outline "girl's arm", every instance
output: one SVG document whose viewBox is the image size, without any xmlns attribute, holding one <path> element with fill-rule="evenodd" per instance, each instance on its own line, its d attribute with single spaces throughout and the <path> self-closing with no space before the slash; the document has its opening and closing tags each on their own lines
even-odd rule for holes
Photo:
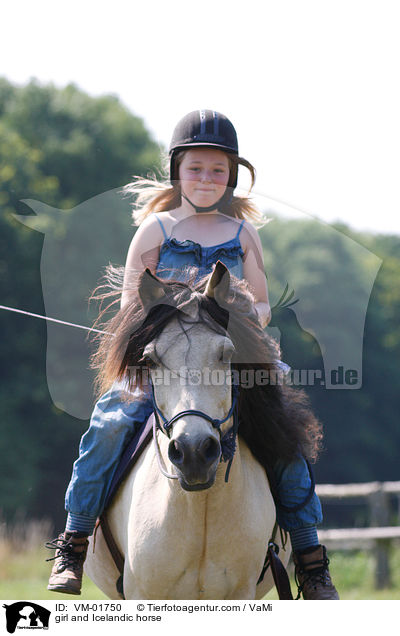
<svg viewBox="0 0 400 636">
<path fill-rule="evenodd" d="M 124 280 L 124 289 L 121 296 L 121 308 L 125 306 L 129 301 L 130 296 L 135 290 L 129 290 L 129 273 L 133 271 L 142 271 L 147 267 L 154 273 L 158 264 L 160 247 L 163 241 L 163 235 L 160 225 L 154 215 L 149 215 L 141 224 L 137 230 L 132 240 L 128 251 L 125 269 Z"/>
<path fill-rule="evenodd" d="M 241 234 L 242 243 L 242 247 L 245 253 L 243 260 L 243 274 L 245 279 L 249 282 L 255 297 L 255 307 L 258 314 L 260 323 L 263 329 L 267 326 L 271 318 L 271 310 L 269 302 L 267 283 L 264 269 L 264 265 L 262 245 L 257 230 L 249 223 L 245 222 L 244 229 Z"/>
</svg>

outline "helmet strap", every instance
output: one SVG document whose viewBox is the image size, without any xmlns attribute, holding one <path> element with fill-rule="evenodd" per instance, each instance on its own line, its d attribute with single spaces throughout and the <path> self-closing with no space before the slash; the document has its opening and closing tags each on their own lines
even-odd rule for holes
<svg viewBox="0 0 400 636">
<path fill-rule="evenodd" d="M 233 192 L 228 192 L 228 187 L 227 189 L 219 200 L 215 203 L 209 206 L 197 206 L 183 193 L 181 188 L 181 196 L 195 209 L 196 213 L 202 213 L 209 212 L 216 209 L 218 210 L 221 206 L 229 204 L 232 200 L 233 196 Z"/>
</svg>

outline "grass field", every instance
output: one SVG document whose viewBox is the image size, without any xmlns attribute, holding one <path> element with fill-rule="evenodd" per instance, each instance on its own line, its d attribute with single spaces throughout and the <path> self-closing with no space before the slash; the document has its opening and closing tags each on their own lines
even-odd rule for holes
<svg viewBox="0 0 400 636">
<path fill-rule="evenodd" d="M 5 600 L 60 600 L 65 599 L 70 600 L 75 597 L 49 592 L 46 588 L 51 565 L 44 560 L 54 554 L 43 547 L 44 542 L 53 534 L 48 524 L 31 522 L 29 528 L 17 526 L 10 530 L 0 526 L 0 599 Z M 330 572 L 342 600 L 400 600 L 400 546 L 393 548 L 390 561 L 392 576 L 392 587 L 382 590 L 374 590 L 374 560 L 372 551 L 336 552 L 330 554 Z M 86 600 L 106 599 L 101 591 L 85 576 L 82 595 L 79 599 Z M 274 589 L 267 597 L 272 600 L 278 597 Z M 296 587 L 292 579 L 292 592 L 295 596 Z"/>
</svg>

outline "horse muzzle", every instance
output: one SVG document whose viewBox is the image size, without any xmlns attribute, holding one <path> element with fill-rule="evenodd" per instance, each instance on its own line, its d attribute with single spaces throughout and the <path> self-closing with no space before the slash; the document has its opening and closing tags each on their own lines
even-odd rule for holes
<svg viewBox="0 0 400 636">
<path fill-rule="evenodd" d="M 221 446 L 218 440 L 212 436 L 190 436 L 182 434 L 176 438 L 171 440 L 168 449 L 168 456 L 176 470 L 181 487 L 185 490 L 189 491 L 204 490 L 211 487 L 215 480 L 217 468 L 219 464 L 221 453 Z"/>
</svg>

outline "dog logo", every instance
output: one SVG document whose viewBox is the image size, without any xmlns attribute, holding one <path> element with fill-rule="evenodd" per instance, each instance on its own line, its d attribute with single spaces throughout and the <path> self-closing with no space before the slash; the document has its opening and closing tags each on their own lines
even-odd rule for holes
<svg viewBox="0 0 400 636">
<path fill-rule="evenodd" d="M 48 629 L 49 621 L 51 612 L 45 608 L 33 602 L 25 602 L 21 601 L 8 605 L 4 604 L 3 606 L 6 612 L 7 631 L 12 634 L 14 633 L 16 629 Z"/>
</svg>

